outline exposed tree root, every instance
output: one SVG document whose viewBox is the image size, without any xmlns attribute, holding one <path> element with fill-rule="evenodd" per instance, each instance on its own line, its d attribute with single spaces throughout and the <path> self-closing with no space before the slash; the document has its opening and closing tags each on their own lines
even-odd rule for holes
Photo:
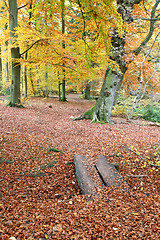
<svg viewBox="0 0 160 240">
<path fill-rule="evenodd" d="M 90 119 L 92 120 L 93 119 L 94 109 L 95 111 L 95 106 L 94 106 L 89 110 L 87 111 L 83 114 L 73 119 L 73 121 L 76 120 Z"/>
<path fill-rule="evenodd" d="M 10 103 L 6 105 L 10 107 L 24 108 L 25 107 L 21 104 L 16 103 L 14 104 L 10 102 L 8 102 Z"/>
</svg>

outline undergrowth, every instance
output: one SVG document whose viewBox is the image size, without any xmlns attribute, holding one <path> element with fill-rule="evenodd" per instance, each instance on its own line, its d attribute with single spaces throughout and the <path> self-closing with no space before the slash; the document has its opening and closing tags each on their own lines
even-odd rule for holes
<svg viewBox="0 0 160 240">
<path fill-rule="evenodd" d="M 133 118 L 142 118 L 149 121 L 156 122 L 160 122 L 160 102 L 151 100 L 153 99 L 142 99 L 138 104 L 134 111 L 133 116 Z M 118 104 L 113 107 L 112 116 L 116 116 L 127 117 L 132 107 L 134 97 L 132 96 L 128 96 L 123 89 L 120 93 L 119 98 L 117 103 Z"/>
<path fill-rule="evenodd" d="M 157 104 L 157 106 L 152 104 L 149 104 L 145 106 L 141 106 L 135 110 L 135 114 L 136 112 L 138 116 L 146 120 L 148 120 L 154 122 L 160 122 L 160 108 Z"/>
</svg>

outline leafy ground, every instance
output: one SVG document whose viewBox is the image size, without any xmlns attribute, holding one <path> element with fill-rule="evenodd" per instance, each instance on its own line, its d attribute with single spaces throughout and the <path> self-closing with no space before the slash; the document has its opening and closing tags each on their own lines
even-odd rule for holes
<svg viewBox="0 0 160 240">
<path fill-rule="evenodd" d="M 121 118 L 114 118 L 117 124 L 102 124 L 90 123 L 90 120 L 76 121 L 72 121 L 71 116 L 78 116 L 91 107 L 95 103 L 80 99 L 75 98 L 71 95 L 68 99 L 67 103 L 58 102 L 58 99 L 49 99 L 33 98 L 27 101 L 23 109 L 6 107 L 2 97 L 0 104 L 0 207 L 1 214 L 0 221 L 0 239 L 4 240 L 13 239 L 24 239 L 28 240 L 35 239 L 123 239 L 159 239 L 160 225 L 159 168 L 151 166 L 139 157 L 138 155 L 124 147 L 125 146 L 133 150 L 139 154 L 144 158 L 154 164 L 159 164 L 160 130 L 158 126 L 152 126 L 146 121 L 135 121 L 131 123 Z M 73 157 L 74 154 L 88 155 L 87 156 L 91 164 L 94 164 L 97 156 L 100 155 L 108 156 L 108 160 L 112 162 L 120 162 L 120 172 L 130 187 L 130 192 L 115 190 L 106 187 L 98 189 L 100 197 L 89 202 L 81 195 L 76 178 Z M 147 175 L 140 178 L 129 177 L 129 175 Z M 54 148 L 61 150 L 63 153 L 54 151 Z"/>
</svg>

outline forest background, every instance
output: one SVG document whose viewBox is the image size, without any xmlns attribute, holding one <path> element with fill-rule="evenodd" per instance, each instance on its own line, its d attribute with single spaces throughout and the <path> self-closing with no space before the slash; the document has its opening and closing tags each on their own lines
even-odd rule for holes
<svg viewBox="0 0 160 240">
<path fill-rule="evenodd" d="M 145 239 L 159 239 L 160 226 L 159 183 L 160 151 L 159 124 L 160 120 L 159 99 L 159 39 L 160 1 L 118 0 L 85 1 L 43 0 L 34 1 L 0 0 L 0 27 L 1 31 L 0 50 L 0 156 L 0 238 L 4 240 L 84 239 Z M 76 171 L 73 158 L 75 154 L 87 156 L 88 171 L 93 168 L 99 155 L 105 156 L 109 162 L 118 164 L 120 173 L 130 190 L 120 189 L 114 189 L 103 185 L 95 175 L 91 174 L 97 185 L 98 196 L 92 196 L 92 201 L 88 201 L 80 190 L 76 176 Z M 142 117 L 148 120 L 142 120 L 137 117 Z M 84 121 L 73 121 L 73 120 L 84 119 Z"/>
<path fill-rule="evenodd" d="M 1 56 L 0 67 L 1 73 L 0 86 L 2 94 L 10 94 L 10 105 L 15 106 L 21 104 L 21 98 L 33 95 L 47 97 L 57 93 L 59 94 L 59 100 L 66 101 L 66 92 L 72 91 L 85 93 L 85 98 L 90 98 L 90 94 L 99 97 L 95 107 L 88 112 L 79 118 L 90 118 L 94 121 L 111 121 L 111 113 L 113 109 L 113 105 L 116 105 L 120 89 L 123 89 L 121 98 L 126 99 L 128 95 L 134 96 L 132 105 L 131 102 L 123 107 L 116 107 L 118 111 L 127 114 L 128 119 L 131 119 L 138 102 L 145 95 L 146 91 L 151 93 L 152 97 L 159 89 L 159 1 L 91 1 L 63 1 L 1 1 Z"/>
</svg>

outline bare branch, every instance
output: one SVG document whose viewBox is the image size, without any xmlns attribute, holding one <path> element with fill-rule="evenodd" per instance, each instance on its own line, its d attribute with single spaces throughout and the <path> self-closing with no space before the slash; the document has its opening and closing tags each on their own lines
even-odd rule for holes
<svg viewBox="0 0 160 240">
<path fill-rule="evenodd" d="M 150 39 L 152 37 L 154 30 L 154 25 L 156 21 L 150 21 L 150 29 L 148 34 L 144 40 L 140 45 L 138 48 L 133 51 L 135 54 L 136 55 L 138 55 L 142 49 Z M 156 10 L 160 2 L 160 0 L 158 0 L 153 7 L 151 14 L 151 19 L 154 19 Z"/>
<path fill-rule="evenodd" d="M 41 39 L 38 40 L 32 44 L 29 48 L 20 54 L 20 56 L 21 56 L 27 52 L 36 44 L 41 41 L 43 40 Z"/>
<path fill-rule="evenodd" d="M 148 84 L 154 76 L 156 73 L 159 67 L 159 63 L 158 63 L 156 68 L 154 72 L 147 82 L 144 85 L 143 91 L 141 95 L 140 92 L 142 88 L 142 85 L 144 81 L 143 80 L 143 71 L 144 63 L 146 59 L 150 54 L 157 39 L 160 33 L 160 31 L 159 31 L 156 36 L 153 43 L 148 52 L 145 56 L 141 65 L 140 77 L 140 81 L 139 86 L 137 90 L 136 96 L 134 98 L 132 107 L 129 114 L 128 115 L 128 119 L 130 120 L 132 118 L 133 112 L 136 107 L 138 103 L 143 97 L 145 93 L 146 89 L 146 88 Z"/>
<path fill-rule="evenodd" d="M 145 159 L 139 154 L 135 151 L 123 145 L 121 146 L 123 147 L 134 153 L 139 156 L 142 160 L 146 162 L 153 167 L 160 167 L 160 165 L 153 164 L 149 162 L 149 161 Z"/>
<path fill-rule="evenodd" d="M 133 20 L 140 20 L 153 21 L 159 21 L 160 19 L 160 18 L 133 18 Z"/>
<path fill-rule="evenodd" d="M 27 6 L 30 2 L 30 1 L 24 5 L 21 6 L 17 8 L 18 10 L 23 8 Z"/>
<path fill-rule="evenodd" d="M 3 0 L 4 3 L 9 13 L 9 8 L 5 0 Z"/>
<path fill-rule="evenodd" d="M 138 178 L 147 177 L 148 179 L 148 176 L 146 175 L 127 175 L 128 178 Z"/>
</svg>

